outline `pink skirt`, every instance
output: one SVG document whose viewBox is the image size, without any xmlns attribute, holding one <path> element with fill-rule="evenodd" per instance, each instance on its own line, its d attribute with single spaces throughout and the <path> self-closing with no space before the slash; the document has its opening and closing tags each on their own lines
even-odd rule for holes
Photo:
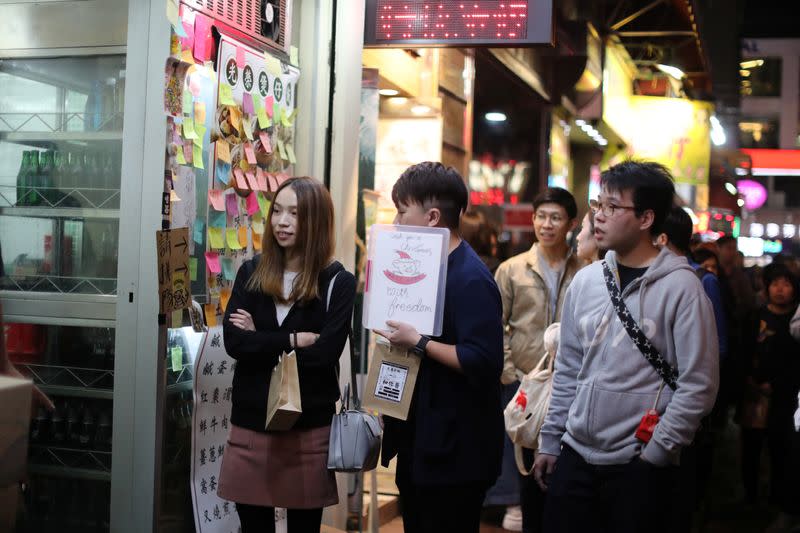
<svg viewBox="0 0 800 533">
<path fill-rule="evenodd" d="M 312 509 L 338 504 L 338 492 L 334 472 L 327 469 L 330 426 L 281 432 L 262 433 L 232 425 L 222 463 L 217 495 L 227 500 L 244 504 L 295 509 Z"/>
</svg>

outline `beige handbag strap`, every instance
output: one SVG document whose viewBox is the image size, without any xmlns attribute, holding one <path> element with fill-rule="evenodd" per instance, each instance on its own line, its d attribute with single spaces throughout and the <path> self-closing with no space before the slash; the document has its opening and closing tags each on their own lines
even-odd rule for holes
<svg viewBox="0 0 800 533">
<path fill-rule="evenodd" d="M 530 476 L 533 472 L 534 468 L 532 465 L 529 471 L 525 466 L 523 455 L 523 447 L 518 444 L 514 443 L 514 454 L 516 465 L 520 473 L 524 476 Z"/>
</svg>

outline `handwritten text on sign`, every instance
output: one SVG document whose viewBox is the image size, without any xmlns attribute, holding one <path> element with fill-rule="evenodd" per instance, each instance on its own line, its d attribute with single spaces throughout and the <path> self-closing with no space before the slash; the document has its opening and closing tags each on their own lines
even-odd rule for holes
<svg viewBox="0 0 800 533">
<path fill-rule="evenodd" d="M 175 229 L 157 231 L 157 261 L 159 288 L 159 313 L 163 314 L 191 306 L 189 259 L 189 239 L 188 228 L 177 228 Z"/>
</svg>

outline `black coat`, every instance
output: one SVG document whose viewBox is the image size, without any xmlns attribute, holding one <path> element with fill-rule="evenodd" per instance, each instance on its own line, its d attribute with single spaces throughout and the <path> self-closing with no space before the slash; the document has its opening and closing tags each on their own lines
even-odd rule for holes
<svg viewBox="0 0 800 533">
<path fill-rule="evenodd" d="M 248 291 L 246 284 L 254 271 L 260 255 L 242 264 L 238 272 L 223 322 L 224 343 L 227 353 L 237 361 L 233 379 L 231 423 L 251 430 L 264 432 L 270 376 L 281 354 L 291 352 L 290 335 L 293 331 L 319 333 L 320 337 L 312 346 L 296 350 L 303 413 L 293 428 L 306 428 L 321 427 L 330 424 L 339 392 L 337 377 L 339 359 L 345 344 L 351 324 L 356 282 L 354 277 L 339 262 L 334 262 L 321 273 L 319 279 L 319 298 L 309 303 L 293 305 L 280 327 L 277 322 L 276 309 L 273 298 L 259 291 Z M 252 315 L 256 332 L 240 330 L 230 322 L 230 315 L 237 309 L 244 309 Z M 330 308 L 326 310 L 328 288 L 330 281 L 337 273 L 331 297 Z"/>
</svg>

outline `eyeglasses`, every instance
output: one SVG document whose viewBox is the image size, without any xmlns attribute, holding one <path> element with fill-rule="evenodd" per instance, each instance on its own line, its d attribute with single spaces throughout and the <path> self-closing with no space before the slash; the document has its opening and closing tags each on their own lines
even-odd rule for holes
<svg viewBox="0 0 800 533">
<path fill-rule="evenodd" d="M 560 215 L 556 213 L 550 214 L 543 213 L 538 211 L 535 216 L 536 220 L 541 223 L 545 223 L 549 219 L 550 223 L 554 226 L 558 226 L 565 222 L 565 218 Z"/>
<path fill-rule="evenodd" d="M 596 200 L 590 200 L 589 205 L 592 212 L 595 216 L 598 212 L 602 212 L 603 216 L 608 217 L 613 217 L 616 210 L 636 210 L 635 206 L 622 206 L 609 203 L 603 203 Z"/>
</svg>

